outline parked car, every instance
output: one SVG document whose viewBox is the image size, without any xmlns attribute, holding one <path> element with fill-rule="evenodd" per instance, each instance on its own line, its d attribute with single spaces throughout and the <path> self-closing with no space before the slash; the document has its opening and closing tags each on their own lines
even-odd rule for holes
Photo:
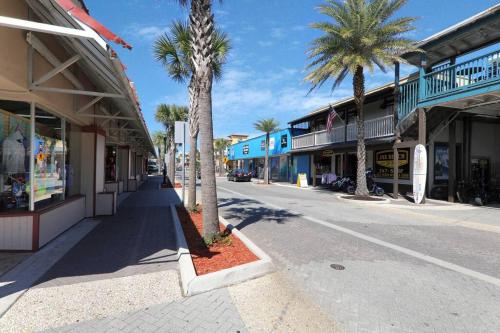
<svg viewBox="0 0 500 333">
<path fill-rule="evenodd" d="M 228 173 L 227 178 L 228 181 L 232 181 L 231 180 L 236 182 L 239 181 L 245 181 L 250 182 L 252 177 L 252 174 L 249 172 L 244 171 L 246 170 L 240 169 L 234 169 Z"/>
<path fill-rule="evenodd" d="M 148 166 L 148 174 L 157 174 L 159 171 L 158 165 L 155 163 L 149 163 Z"/>
</svg>

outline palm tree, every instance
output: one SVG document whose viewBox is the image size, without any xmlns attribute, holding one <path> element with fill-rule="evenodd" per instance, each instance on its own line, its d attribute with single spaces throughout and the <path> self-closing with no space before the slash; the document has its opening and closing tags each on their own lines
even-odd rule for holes
<svg viewBox="0 0 500 333">
<path fill-rule="evenodd" d="M 164 154 L 165 150 L 166 150 L 164 146 L 165 136 L 166 136 L 164 132 L 160 131 L 155 131 L 152 136 L 152 139 L 155 146 L 159 148 L 159 156 L 158 156 L 160 163 L 158 163 L 159 169 L 160 170 L 162 170 L 164 166 L 163 167 L 164 159 Z"/>
<path fill-rule="evenodd" d="M 154 53 L 157 60 L 162 62 L 171 78 L 180 83 L 186 83 L 189 79 L 189 116 L 190 138 L 190 156 L 195 156 L 197 149 L 197 140 L 199 129 L 199 117 L 197 111 L 197 90 L 194 83 L 194 66 L 192 61 L 193 53 L 191 34 L 188 24 L 176 21 L 171 24 L 169 33 L 165 33 L 156 40 L 154 46 Z M 214 38 L 213 47 L 215 55 L 212 67 L 214 78 L 217 80 L 222 77 L 222 66 L 226 61 L 230 46 L 229 40 L 226 34 L 217 30 L 214 33 Z M 196 166 L 194 163 L 189 169 L 188 209 L 193 209 L 196 205 Z"/>
<path fill-rule="evenodd" d="M 195 90 L 195 99 L 197 114 L 199 118 L 199 123 L 203 126 L 199 126 L 201 161 L 201 189 L 203 208 L 202 212 L 203 224 L 203 236 L 206 241 L 211 241 L 216 234 L 220 233 L 219 225 L 217 199 L 214 158 L 213 135 L 212 106 L 212 86 L 214 73 L 213 64 L 215 59 L 214 38 L 215 33 L 214 24 L 214 18 L 212 12 L 212 0 L 178 0 L 181 5 L 186 5 L 190 2 L 189 26 L 191 34 L 192 64 L 194 69 L 191 89 Z"/>
<path fill-rule="evenodd" d="M 164 126 L 166 131 L 167 141 L 167 148 L 169 151 L 168 173 L 168 177 L 173 186 L 175 183 L 175 157 L 176 153 L 175 134 L 175 121 L 186 121 L 188 113 L 188 108 L 183 106 L 160 104 L 157 108 L 155 116 L 156 121 L 161 122 Z"/>
<path fill-rule="evenodd" d="M 366 153 L 364 138 L 364 113 L 363 108 L 365 97 L 365 83 L 364 68 L 372 72 L 375 66 L 385 72 L 387 67 L 397 62 L 407 63 L 401 56 L 405 52 L 421 52 L 414 45 L 412 41 L 404 37 L 406 33 L 414 29 L 413 24 L 416 18 L 410 17 L 391 18 L 402 6 L 406 4 L 407 0 L 348 0 L 342 1 L 326 0 L 326 4 L 319 6 L 319 12 L 327 16 L 334 22 L 324 22 L 311 24 L 313 28 L 321 30 L 324 34 L 314 40 L 308 54 L 311 63 L 306 67 L 310 71 L 305 79 L 312 84 L 311 91 L 320 86 L 330 79 L 334 80 L 332 90 L 340 85 L 349 73 L 353 76 L 354 99 L 357 111 L 357 182 L 356 195 L 365 196 L 369 194 L 366 183 L 365 169 Z"/>
<path fill-rule="evenodd" d="M 214 141 L 214 145 L 216 152 L 216 154 L 218 159 L 219 171 L 219 175 L 222 176 L 223 174 L 224 164 L 224 160 L 225 152 L 228 147 L 230 143 L 229 140 L 223 138 L 219 138 Z"/>
<path fill-rule="evenodd" d="M 270 134 L 278 129 L 279 124 L 273 117 L 268 119 L 264 119 L 260 120 L 254 124 L 254 128 L 258 130 L 266 133 L 265 150 L 264 174 L 264 183 L 269 185 L 269 166 L 268 168 L 269 162 L 269 148 Z"/>
</svg>

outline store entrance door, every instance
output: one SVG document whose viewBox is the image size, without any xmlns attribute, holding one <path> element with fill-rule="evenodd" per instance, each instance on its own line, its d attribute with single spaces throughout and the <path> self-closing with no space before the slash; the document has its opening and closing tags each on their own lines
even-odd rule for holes
<svg viewBox="0 0 500 333">
<path fill-rule="evenodd" d="M 357 173 L 357 160 L 356 153 L 347 153 L 346 156 L 346 165 L 345 176 L 352 177 L 350 178 L 355 178 Z"/>
</svg>

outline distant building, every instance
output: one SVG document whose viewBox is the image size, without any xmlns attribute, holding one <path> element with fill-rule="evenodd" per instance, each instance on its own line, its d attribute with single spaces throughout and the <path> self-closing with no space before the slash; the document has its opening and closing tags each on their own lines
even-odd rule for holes
<svg viewBox="0 0 500 333">
<path fill-rule="evenodd" d="M 227 158 L 232 169 L 236 168 L 240 168 L 252 173 L 253 177 L 258 178 L 263 178 L 265 151 L 265 142 L 266 138 L 265 134 L 254 138 L 249 139 L 230 145 L 228 148 Z M 290 179 L 289 164 L 289 154 L 291 146 L 291 133 L 289 129 L 285 129 L 276 131 L 270 134 L 269 151 L 269 171 L 270 179 L 276 181 L 287 181 Z"/>
<path fill-rule="evenodd" d="M 236 134 L 232 134 L 228 136 L 228 137 L 231 142 L 229 143 L 232 145 L 242 141 L 247 140 L 249 136 L 248 135 Z"/>
</svg>

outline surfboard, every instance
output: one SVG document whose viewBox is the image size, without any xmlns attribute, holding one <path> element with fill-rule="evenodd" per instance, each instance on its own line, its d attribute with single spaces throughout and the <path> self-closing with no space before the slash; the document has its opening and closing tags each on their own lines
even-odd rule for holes
<svg viewBox="0 0 500 333">
<path fill-rule="evenodd" d="M 414 153 L 413 176 L 413 194 L 414 200 L 416 204 L 421 204 L 423 200 L 425 194 L 425 190 L 427 174 L 427 152 L 425 146 L 419 143 L 415 148 Z"/>
</svg>

